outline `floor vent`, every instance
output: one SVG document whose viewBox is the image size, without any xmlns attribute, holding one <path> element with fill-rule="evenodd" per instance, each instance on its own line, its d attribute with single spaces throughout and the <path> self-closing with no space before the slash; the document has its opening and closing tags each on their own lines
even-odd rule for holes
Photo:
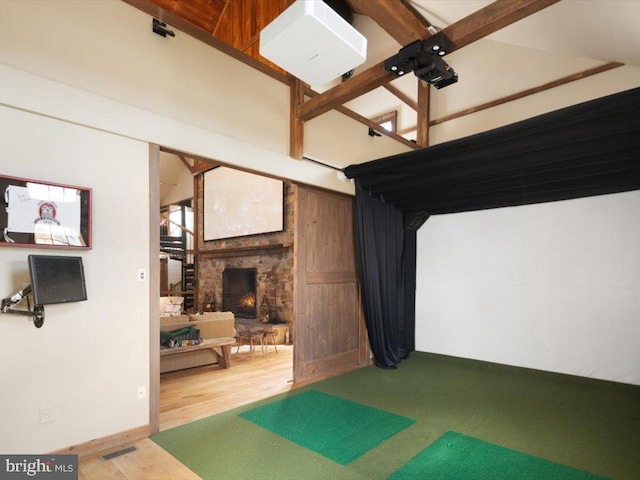
<svg viewBox="0 0 640 480">
<path fill-rule="evenodd" d="M 130 453 L 137 450 L 136 446 L 133 446 L 102 456 L 103 461 L 104 460 L 110 460 L 116 457 Z"/>
</svg>

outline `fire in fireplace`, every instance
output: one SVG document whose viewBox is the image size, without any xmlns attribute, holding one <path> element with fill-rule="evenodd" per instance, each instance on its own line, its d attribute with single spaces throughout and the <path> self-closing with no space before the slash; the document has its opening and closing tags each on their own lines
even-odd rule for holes
<svg viewBox="0 0 640 480">
<path fill-rule="evenodd" d="M 239 306 L 243 309 L 251 309 L 255 310 L 255 300 L 256 300 L 254 292 L 250 292 L 239 299 Z"/>
<path fill-rule="evenodd" d="M 257 315 L 256 303 L 256 274 L 257 270 L 254 268 L 228 268 L 223 271 L 222 294 L 222 302 L 223 310 L 233 312 L 236 317 L 255 319 Z"/>
</svg>

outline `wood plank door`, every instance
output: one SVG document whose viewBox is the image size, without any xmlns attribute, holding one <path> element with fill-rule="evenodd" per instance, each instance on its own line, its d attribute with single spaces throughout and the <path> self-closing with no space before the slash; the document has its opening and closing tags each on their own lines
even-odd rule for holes
<svg viewBox="0 0 640 480">
<path fill-rule="evenodd" d="M 296 206 L 295 267 L 296 276 L 294 294 L 295 298 L 294 361 L 293 374 L 295 383 L 309 382 L 367 365 L 369 360 L 368 345 L 362 314 L 356 270 L 353 209 L 354 197 L 319 190 L 298 185 Z"/>
</svg>

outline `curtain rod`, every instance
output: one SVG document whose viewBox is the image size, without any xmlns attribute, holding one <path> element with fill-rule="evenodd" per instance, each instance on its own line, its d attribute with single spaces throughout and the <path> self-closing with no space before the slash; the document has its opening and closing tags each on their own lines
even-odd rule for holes
<svg viewBox="0 0 640 480">
<path fill-rule="evenodd" d="M 344 172 L 344 169 L 325 163 L 305 156 L 303 156 L 302 159 L 305 160 L 333 169 L 340 172 Z"/>
</svg>

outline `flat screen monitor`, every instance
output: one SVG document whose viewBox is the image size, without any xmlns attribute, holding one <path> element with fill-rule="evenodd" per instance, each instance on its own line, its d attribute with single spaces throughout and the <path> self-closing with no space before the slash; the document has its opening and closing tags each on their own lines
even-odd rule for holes
<svg viewBox="0 0 640 480">
<path fill-rule="evenodd" d="M 32 294 L 36 305 L 43 305 L 82 301 L 87 300 L 87 297 L 82 257 L 39 255 L 29 255 L 28 260 L 31 279 Z"/>
</svg>

